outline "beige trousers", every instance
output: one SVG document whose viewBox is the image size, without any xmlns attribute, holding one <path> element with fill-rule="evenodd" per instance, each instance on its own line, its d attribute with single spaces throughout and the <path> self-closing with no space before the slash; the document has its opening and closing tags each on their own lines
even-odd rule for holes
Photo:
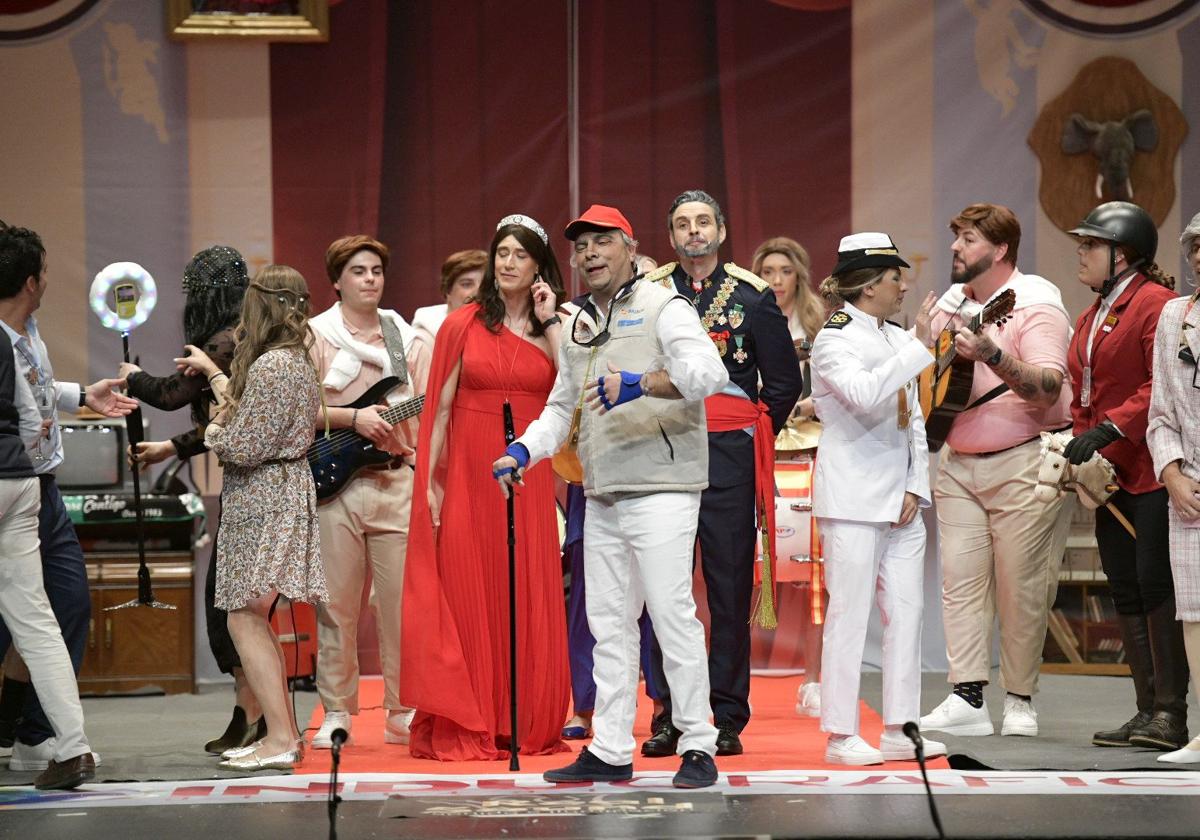
<svg viewBox="0 0 1200 840">
<path fill-rule="evenodd" d="M 401 602 L 414 472 L 408 467 L 380 471 L 364 470 L 349 482 L 341 494 L 319 508 L 320 543 L 329 596 L 328 602 L 318 605 L 318 638 L 317 687 L 324 709 L 359 713 L 358 691 L 359 667 L 357 652 L 358 629 L 363 592 L 368 565 L 372 575 L 369 605 L 376 620 L 385 690 L 385 710 L 403 709 L 398 696 L 400 665 Z"/>
<path fill-rule="evenodd" d="M 1001 684 L 1009 692 L 1028 696 L 1036 693 L 1049 609 L 1054 600 L 1075 498 L 1071 493 L 1047 505 L 1033 496 L 1040 462 L 1040 442 L 1036 440 L 990 457 L 960 454 L 946 447 L 940 457 L 934 491 L 938 524 L 943 584 L 943 619 L 951 683 L 989 680 L 991 633 L 995 616 L 999 615 Z"/>
</svg>

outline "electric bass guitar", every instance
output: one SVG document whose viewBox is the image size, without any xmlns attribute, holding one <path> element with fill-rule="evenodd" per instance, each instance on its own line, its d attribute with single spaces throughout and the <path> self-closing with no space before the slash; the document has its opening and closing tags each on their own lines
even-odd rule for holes
<svg viewBox="0 0 1200 840">
<path fill-rule="evenodd" d="M 939 334 L 933 351 L 936 361 L 919 376 L 919 399 L 924 416 L 929 451 L 937 452 L 944 443 L 957 416 L 969 407 L 976 362 L 958 356 L 955 346 L 955 330 L 945 329 Z M 987 324 L 1003 323 L 1013 311 L 1016 295 L 1012 289 L 1008 289 L 989 303 L 965 326 L 976 334 Z"/>
<path fill-rule="evenodd" d="M 364 468 L 387 463 L 397 457 L 375 447 L 371 441 L 351 429 L 342 428 L 330 431 L 329 438 L 321 431 L 307 451 L 307 459 L 314 476 L 318 505 L 334 498 L 355 475 Z M 379 414 L 387 423 L 394 424 L 421 414 L 426 396 L 422 395 L 379 410 Z M 397 377 L 388 377 L 381 380 L 351 404 L 342 407 L 356 409 L 380 405 L 387 393 L 401 383 Z"/>
</svg>

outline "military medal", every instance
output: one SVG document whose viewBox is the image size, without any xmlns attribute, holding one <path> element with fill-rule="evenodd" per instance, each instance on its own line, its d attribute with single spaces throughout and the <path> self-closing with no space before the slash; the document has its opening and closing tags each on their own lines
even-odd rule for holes
<svg viewBox="0 0 1200 840">
<path fill-rule="evenodd" d="M 724 358 L 728 350 L 728 339 L 731 335 L 727 329 L 719 332 L 709 331 L 708 335 L 715 344 L 720 356 Z"/>
<path fill-rule="evenodd" d="M 701 322 L 706 330 L 711 330 L 714 324 L 725 324 L 726 320 L 724 310 L 729 299 L 736 288 L 738 282 L 735 278 L 727 276 L 719 288 L 715 297 L 701 318 Z"/>
<path fill-rule="evenodd" d="M 735 329 L 739 328 L 742 324 L 744 320 L 744 312 L 741 304 L 735 304 L 733 310 L 728 315 L 728 324 Z"/>
<path fill-rule="evenodd" d="M 733 354 L 734 360 L 739 364 L 744 364 L 748 359 L 748 354 L 743 347 L 744 335 L 737 335 L 733 337 L 737 348 Z M 733 319 L 731 314 L 730 320 L 732 325 L 736 327 L 738 325 L 732 323 Z"/>
</svg>

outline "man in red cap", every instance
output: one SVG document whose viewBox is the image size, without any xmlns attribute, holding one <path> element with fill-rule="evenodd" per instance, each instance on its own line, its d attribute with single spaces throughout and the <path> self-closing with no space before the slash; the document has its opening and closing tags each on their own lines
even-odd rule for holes
<svg viewBox="0 0 1200 840">
<path fill-rule="evenodd" d="M 717 201 L 704 190 L 689 190 L 676 197 L 668 212 L 669 234 L 680 260 L 662 266 L 647 277 L 688 298 L 728 372 L 729 382 L 722 392 L 706 400 L 709 460 L 708 488 L 704 491 L 699 518 L 699 542 L 711 622 L 708 664 L 712 707 L 718 728 L 718 755 L 741 754 L 740 733 L 749 721 L 751 605 L 755 573 L 756 544 L 759 528 L 774 535 L 774 441 L 800 396 L 802 382 L 788 326 L 769 285 L 752 273 L 732 262 L 720 263 L 717 251 L 726 238 L 725 218 Z M 654 735 L 641 746 L 645 756 L 673 755 L 680 732 L 671 724 L 672 695 L 663 696 L 664 712 L 653 722 Z M 773 610 L 757 616 L 763 626 L 774 627 Z M 771 586 L 764 563 L 764 595 Z"/>
<path fill-rule="evenodd" d="M 691 585 L 692 554 L 701 492 L 709 483 L 704 399 L 724 387 L 729 377 L 685 298 L 635 275 L 636 245 L 629 222 L 617 209 L 595 204 L 565 229 L 575 248 L 572 263 L 581 273 L 590 293 L 575 300 L 578 308 L 568 319 L 558 353 L 558 376 L 543 413 L 492 467 L 506 495 L 528 466 L 553 454 L 569 439 L 576 440 L 587 502 L 584 530 L 586 609 L 595 644 L 593 673 L 596 685 L 593 740 L 572 765 L 543 774 L 547 782 L 616 781 L 632 778 L 633 734 L 639 668 L 637 620 L 646 605 L 666 658 L 665 678 L 674 696 L 673 721 L 681 732 L 678 747 L 683 762 L 672 783 L 679 788 L 705 787 L 716 782 L 716 728 L 712 725 L 703 627 L 696 617 Z"/>
</svg>

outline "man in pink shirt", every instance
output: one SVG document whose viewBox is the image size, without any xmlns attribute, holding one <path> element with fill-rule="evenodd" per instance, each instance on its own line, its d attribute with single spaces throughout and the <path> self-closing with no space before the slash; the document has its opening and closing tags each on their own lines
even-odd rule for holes
<svg viewBox="0 0 1200 840">
<path fill-rule="evenodd" d="M 943 579 L 943 618 L 953 693 L 920 722 L 920 727 L 960 735 L 991 735 L 995 731 L 982 694 L 989 677 L 991 631 L 996 613 L 1000 620 L 1000 677 L 1007 693 L 1001 734 L 1035 736 L 1039 731 L 1033 703 L 1050 608 L 1069 527 L 1072 493 L 1049 505 L 1036 500 L 1034 493 L 1040 461 L 1040 432 L 1070 428 L 1071 385 L 1066 372 L 1070 325 L 1058 288 L 1043 278 L 1016 270 L 1021 225 L 1010 209 L 983 203 L 970 205 L 949 223 L 954 235 L 951 289 L 933 305 L 932 331 L 955 330 L 955 352 L 975 363 L 971 400 L 952 425 L 939 459 L 934 491 Z M 1007 322 L 972 332 L 964 327 L 991 300 L 1009 288 L 1015 292 L 1015 309 Z"/>
</svg>

